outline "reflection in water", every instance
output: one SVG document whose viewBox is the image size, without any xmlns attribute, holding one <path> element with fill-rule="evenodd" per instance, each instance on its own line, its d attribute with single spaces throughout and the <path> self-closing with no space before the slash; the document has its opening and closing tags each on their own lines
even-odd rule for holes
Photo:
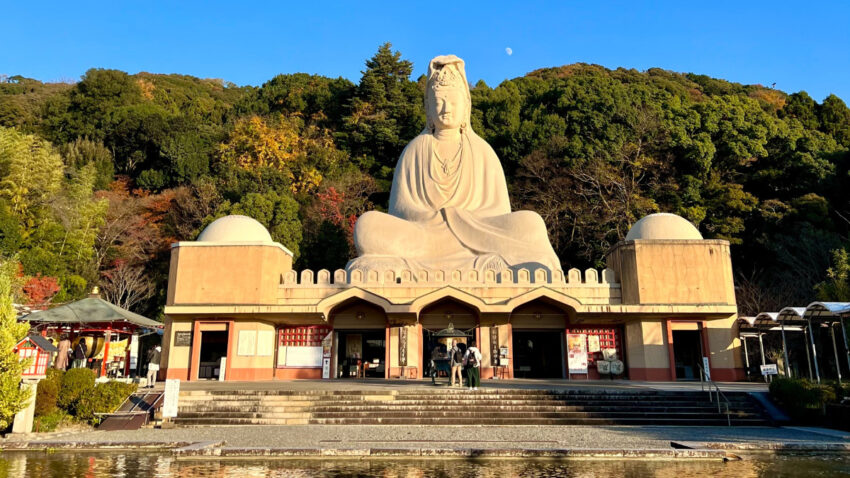
<svg viewBox="0 0 850 478">
<path fill-rule="evenodd" d="M 850 475 L 850 458 L 837 456 L 807 457 L 758 457 L 735 462 L 723 463 L 712 461 L 654 461 L 614 460 L 604 461 L 582 460 L 405 460 L 374 459 L 368 460 L 214 460 L 177 460 L 169 455 L 141 453 L 58 453 L 52 454 L 7 452 L 0 455 L 0 477 L 59 477 L 63 478 L 136 477 L 292 477 L 320 477 L 343 476 L 395 478 L 452 477 L 500 478 L 565 476 L 576 477 L 638 477 L 681 478 L 710 476 L 723 477 L 829 476 Z"/>
</svg>

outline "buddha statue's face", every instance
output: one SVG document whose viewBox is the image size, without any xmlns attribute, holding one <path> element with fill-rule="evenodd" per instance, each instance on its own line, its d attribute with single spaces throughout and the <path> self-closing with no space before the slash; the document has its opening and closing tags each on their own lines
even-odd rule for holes
<svg viewBox="0 0 850 478">
<path fill-rule="evenodd" d="M 467 117 L 465 92 L 459 88 L 441 88 L 443 89 L 433 90 L 433 96 L 434 100 L 430 105 L 434 109 L 430 115 L 434 122 L 434 127 L 438 129 L 453 129 L 460 128 L 465 122 Z"/>
</svg>

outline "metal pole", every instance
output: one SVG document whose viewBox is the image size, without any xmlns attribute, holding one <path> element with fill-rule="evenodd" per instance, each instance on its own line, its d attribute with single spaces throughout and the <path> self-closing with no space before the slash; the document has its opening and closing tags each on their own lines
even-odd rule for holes
<svg viewBox="0 0 850 478">
<path fill-rule="evenodd" d="M 839 358 L 837 348 L 837 344 L 835 338 L 834 328 L 832 323 L 829 324 L 831 337 L 834 349 L 835 362 L 837 375 L 839 383 L 841 382 L 842 378 L 840 368 Z"/>
<path fill-rule="evenodd" d="M 764 349 L 763 344 L 763 340 L 762 336 L 763 334 L 759 331 L 758 337 L 759 339 L 759 343 L 761 355 L 761 363 L 762 365 L 766 365 Z M 764 375 L 764 379 L 767 383 L 769 381 L 767 375 Z"/>
<path fill-rule="evenodd" d="M 810 355 L 808 335 L 808 330 L 803 326 L 804 338 L 804 346 L 806 351 L 806 355 L 810 381 L 814 378 L 813 376 L 811 359 Z"/>
<path fill-rule="evenodd" d="M 744 336 L 742 339 L 744 352 L 746 369 L 747 376 L 749 377 L 750 373 L 750 365 L 748 355 L 748 350 L 746 337 Z"/>
<path fill-rule="evenodd" d="M 844 316 L 839 316 L 840 321 L 842 329 L 842 336 L 845 349 L 847 356 L 848 367 L 848 371 L 850 371 L 850 348 L 848 348 L 847 336 L 844 321 Z"/>
<path fill-rule="evenodd" d="M 819 368 L 817 360 L 817 356 L 816 347 L 813 336 L 813 331 L 810 318 L 808 318 L 809 336 L 812 348 L 812 354 L 817 382 L 819 385 L 821 382 L 821 380 L 819 372 Z"/>
<path fill-rule="evenodd" d="M 787 352 L 787 346 L 785 333 L 784 326 L 784 319 L 780 318 L 780 323 L 783 349 L 784 365 L 786 376 L 790 378 L 791 376 L 790 369 L 790 365 Z"/>
</svg>

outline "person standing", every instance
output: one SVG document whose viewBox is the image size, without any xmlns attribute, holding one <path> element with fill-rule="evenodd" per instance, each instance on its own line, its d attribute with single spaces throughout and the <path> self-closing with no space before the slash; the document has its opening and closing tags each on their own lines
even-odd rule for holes
<svg viewBox="0 0 850 478">
<path fill-rule="evenodd" d="M 161 347 L 158 345 L 152 349 L 148 353 L 148 358 L 147 385 L 148 388 L 153 388 L 155 384 L 159 368 L 161 357 Z"/>
<path fill-rule="evenodd" d="M 77 343 L 74 347 L 73 352 L 73 368 L 84 368 L 86 362 L 87 348 L 84 337 L 80 337 Z"/>
<path fill-rule="evenodd" d="M 451 377 L 450 381 L 452 387 L 456 386 L 455 383 L 457 377 L 457 386 L 463 386 L 463 381 L 461 373 L 463 358 L 463 353 L 457 345 L 457 340 L 452 340 L 452 346 L 448 353 L 450 361 L 451 373 Z"/>
<path fill-rule="evenodd" d="M 465 353 L 463 359 L 463 363 L 466 367 L 469 390 L 477 390 L 480 385 L 480 367 L 482 356 L 475 344 L 475 342 L 471 342 Z"/>
<path fill-rule="evenodd" d="M 64 371 L 67 369 L 71 355 L 71 344 L 69 339 L 67 335 L 62 335 L 60 341 L 58 345 L 58 350 L 55 362 L 53 368 Z"/>
</svg>

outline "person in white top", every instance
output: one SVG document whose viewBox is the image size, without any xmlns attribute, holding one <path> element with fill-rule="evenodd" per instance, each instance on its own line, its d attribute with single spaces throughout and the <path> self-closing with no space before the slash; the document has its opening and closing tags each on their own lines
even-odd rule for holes
<svg viewBox="0 0 850 478">
<path fill-rule="evenodd" d="M 464 355 L 463 361 L 466 368 L 469 388 L 471 390 L 477 390 L 480 385 L 480 367 L 482 356 L 475 344 L 475 342 L 470 342 L 470 345 L 467 349 Z"/>
</svg>

